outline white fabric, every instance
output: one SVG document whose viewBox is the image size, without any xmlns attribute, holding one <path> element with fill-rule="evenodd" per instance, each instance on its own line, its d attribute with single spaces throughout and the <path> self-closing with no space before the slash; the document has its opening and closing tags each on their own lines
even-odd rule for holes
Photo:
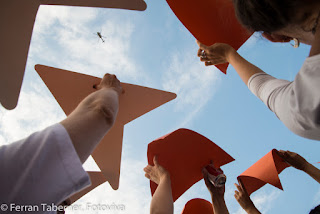
<svg viewBox="0 0 320 214">
<path fill-rule="evenodd" d="M 293 82 L 277 79 L 265 73 L 259 73 L 254 75 L 249 79 L 248 84 L 249 89 L 266 104 L 289 129 L 300 136 L 311 139 L 320 140 L 320 55 L 316 55 L 306 59 L 301 69 Z"/>
<path fill-rule="evenodd" d="M 88 174 L 83 168 L 79 158 L 74 148 L 70 138 L 65 128 L 60 124 L 56 124 L 42 131 L 34 133 L 27 138 L 11 144 L 0 147 L 0 168 L 1 172 L 0 181 L 0 205 L 4 203 L 9 206 L 11 203 L 23 205 L 36 205 L 40 208 L 38 213 L 42 213 L 41 204 L 46 204 L 50 205 L 53 203 L 57 205 L 70 196 L 86 187 L 90 185 L 90 179 Z M 27 213 L 25 212 L 16 212 L 17 213 Z"/>
</svg>

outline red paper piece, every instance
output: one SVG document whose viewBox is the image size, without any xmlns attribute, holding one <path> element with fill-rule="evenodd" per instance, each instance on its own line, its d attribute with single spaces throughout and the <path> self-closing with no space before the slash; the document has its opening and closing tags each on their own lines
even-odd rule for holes
<svg viewBox="0 0 320 214">
<path fill-rule="evenodd" d="M 153 165 L 153 158 L 156 154 L 160 164 L 169 171 L 171 180 L 173 201 L 177 200 L 180 196 L 194 184 L 203 178 L 202 169 L 212 161 L 217 168 L 230 162 L 234 161 L 234 159 L 217 145 L 207 138 L 191 130 L 185 129 L 179 129 L 148 144 L 148 164 Z M 157 187 L 156 183 L 150 181 L 151 191 L 153 195 Z"/>
<path fill-rule="evenodd" d="M 283 160 L 279 155 L 277 150 L 273 149 L 239 176 L 238 175 L 238 180 L 240 180 L 245 188 L 249 195 L 256 191 L 267 183 L 268 183 L 282 190 L 283 190 L 278 174 L 279 174 L 286 168 L 291 166 Z"/>
<path fill-rule="evenodd" d="M 89 171 L 88 173 L 90 177 L 91 182 L 91 186 L 90 186 L 79 192 L 75 194 L 70 197 L 71 204 L 73 203 L 100 185 L 106 182 L 107 180 L 104 176 L 102 172 L 93 171 Z"/>
<path fill-rule="evenodd" d="M 110 8 L 115 8 L 141 11 L 146 9 L 147 5 L 143 0 L 0 0 L 0 27 L 2 29 L 0 36 L 0 45 L 1 49 L 0 54 L 0 102 L 6 109 L 13 109 L 16 107 L 24 74 L 28 53 L 30 41 L 32 34 L 35 18 L 40 5 L 55 5 L 78 6 Z"/>
<path fill-rule="evenodd" d="M 119 100 L 119 111 L 115 122 L 113 126 L 101 141 L 92 154 L 95 161 L 113 189 L 118 189 L 119 185 L 120 170 L 123 134 L 124 125 L 150 111 L 176 98 L 176 94 L 168 92 L 126 83 L 121 83 L 122 88 L 124 89 L 125 93 L 120 95 Z M 99 84 L 101 79 L 96 77 L 64 70 L 41 65 L 36 65 L 35 68 L 38 73 L 49 89 L 65 113 L 69 115 L 85 97 L 96 90 L 92 86 Z"/>
<path fill-rule="evenodd" d="M 213 208 L 212 204 L 208 201 L 203 199 L 197 198 L 196 198 L 187 202 L 182 212 L 182 214 L 214 214 Z"/>
<path fill-rule="evenodd" d="M 226 0 L 203 0 L 199 1 L 189 0 L 167 0 L 167 2 L 175 14 L 179 19 L 195 38 L 204 44 L 209 46 L 215 43 L 227 43 L 237 50 L 252 34 L 242 27 L 236 18 L 232 1 Z M 216 66 L 225 74 L 229 64 L 224 64 Z"/>
</svg>

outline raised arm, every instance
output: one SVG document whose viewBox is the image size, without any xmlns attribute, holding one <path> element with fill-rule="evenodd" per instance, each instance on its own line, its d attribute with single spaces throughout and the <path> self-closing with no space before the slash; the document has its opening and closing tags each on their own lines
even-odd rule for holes
<svg viewBox="0 0 320 214">
<path fill-rule="evenodd" d="M 208 178 L 208 172 L 206 168 L 202 168 L 204 169 L 202 171 L 205 183 L 211 195 L 213 206 L 214 214 L 229 214 L 224 198 L 225 189 L 225 185 L 224 185 L 221 187 L 217 187 L 212 184 Z"/>
<path fill-rule="evenodd" d="M 234 196 L 235 198 L 243 209 L 249 214 L 261 214 L 259 210 L 257 209 L 252 201 L 249 196 L 247 192 L 243 186 L 240 180 L 239 182 L 240 185 L 239 185 L 235 183 L 237 190 L 235 190 L 235 194 Z"/>
<path fill-rule="evenodd" d="M 320 170 L 311 164 L 298 154 L 293 152 L 280 150 L 279 153 L 282 158 L 288 163 L 295 168 L 300 170 L 306 173 L 319 183 L 320 183 Z"/>
<path fill-rule="evenodd" d="M 152 198 L 150 209 L 150 214 L 173 214 L 174 207 L 173 206 L 173 200 L 172 193 L 170 176 L 169 172 L 160 165 L 157 160 L 156 156 L 153 158 L 154 166 L 149 165 L 144 168 L 145 174 L 146 177 L 152 181 L 158 184 L 158 186 Z"/>
<path fill-rule="evenodd" d="M 98 90 L 86 97 L 68 117 L 64 120 L 61 123 L 67 131 L 72 141 L 76 151 L 82 163 L 88 158 L 100 141 L 112 126 L 116 118 L 118 110 L 119 95 L 122 91 L 122 89 L 119 81 L 115 75 L 106 74 L 101 81 L 101 82 L 97 87 Z"/>
<path fill-rule="evenodd" d="M 198 46 L 199 44 L 198 57 L 199 55 L 201 61 L 205 62 L 206 67 L 207 66 L 225 63 L 230 63 L 235 69 L 245 84 L 247 84 L 251 76 L 258 73 L 263 73 L 263 71 L 240 56 L 235 49 L 230 46 L 230 45 L 222 43 L 217 43 L 211 46 L 207 46 L 198 41 L 197 42 Z"/>
</svg>

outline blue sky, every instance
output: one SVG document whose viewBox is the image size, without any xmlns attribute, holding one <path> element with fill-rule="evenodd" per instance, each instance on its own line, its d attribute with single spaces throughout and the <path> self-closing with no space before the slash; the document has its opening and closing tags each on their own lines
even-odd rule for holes
<svg viewBox="0 0 320 214">
<path fill-rule="evenodd" d="M 235 178 L 273 148 L 296 151 L 312 163 L 320 161 L 316 151 L 320 149 L 319 142 L 301 138 L 290 132 L 263 103 L 251 93 L 232 67 L 228 68 L 227 75 L 223 74 L 214 67 L 205 67 L 196 56 L 198 48 L 194 38 L 175 16 L 165 1 L 148 1 L 148 9 L 143 12 L 109 9 L 99 9 L 53 6 L 41 6 L 38 13 L 30 48 L 25 76 L 18 106 L 15 110 L 8 111 L 0 106 L 0 144 L 7 144 L 62 120 L 65 116 L 59 106 L 33 68 L 35 64 L 42 64 L 74 71 L 100 77 L 105 73 L 115 73 L 121 81 L 169 91 L 177 93 L 177 99 L 125 125 L 121 171 L 120 186 L 119 191 L 113 191 L 107 182 L 81 199 L 78 204 L 94 203 L 123 204 L 127 207 L 125 211 L 112 210 L 105 212 L 90 211 L 82 212 L 70 210 L 66 213 L 148 213 L 151 198 L 148 181 L 144 176 L 142 169 L 147 163 L 147 145 L 153 140 L 179 128 L 189 128 L 209 138 L 237 160 L 223 167 L 227 178 L 226 192 L 225 197 L 230 213 L 243 213 L 233 196 Z M 280 178 L 284 192 L 268 185 L 253 193 L 252 198 L 262 213 L 306 213 L 320 202 L 320 189 L 318 184 L 305 174 L 292 168 L 288 168 L 281 173 Z M 308 55 L 309 47 L 303 45 L 296 50 L 288 44 L 274 44 L 263 39 L 256 33 L 239 50 L 240 54 L 266 72 L 278 78 L 293 80 Z M 202 180 L 186 192 L 175 204 L 175 213 L 181 213 L 185 203 L 192 198 L 211 199 Z M 85 164 L 86 170 L 98 170 L 93 160 L 89 159 Z M 102 30 L 106 43 L 101 43 L 95 33 Z"/>
</svg>

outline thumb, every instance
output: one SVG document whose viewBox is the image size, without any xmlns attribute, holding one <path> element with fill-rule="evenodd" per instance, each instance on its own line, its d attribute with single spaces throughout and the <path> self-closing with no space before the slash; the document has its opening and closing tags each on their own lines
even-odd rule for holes
<svg viewBox="0 0 320 214">
<path fill-rule="evenodd" d="M 153 162 L 155 166 L 158 166 L 159 165 L 158 161 L 158 157 L 155 155 L 153 158 Z"/>
<path fill-rule="evenodd" d="M 196 42 L 198 45 L 200 49 L 204 50 L 208 50 L 208 46 L 204 45 L 204 44 L 197 40 L 196 41 Z"/>
</svg>

